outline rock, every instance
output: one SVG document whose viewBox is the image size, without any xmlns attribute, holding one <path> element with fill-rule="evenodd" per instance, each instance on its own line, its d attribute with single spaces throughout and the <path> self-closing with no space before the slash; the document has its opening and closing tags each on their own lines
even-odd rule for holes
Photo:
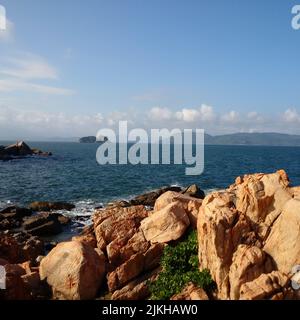
<svg viewBox="0 0 300 320">
<path fill-rule="evenodd" d="M 160 261 L 163 253 L 163 251 L 166 245 L 165 244 L 157 243 L 152 245 L 151 245 L 149 249 L 144 253 L 144 271 L 152 270 L 158 266 L 160 265 Z"/>
<path fill-rule="evenodd" d="M 106 248 L 108 259 L 111 265 L 115 267 L 120 265 L 126 261 L 132 256 L 137 253 L 145 253 L 150 246 L 150 243 L 146 240 L 142 232 L 140 231 L 132 235 L 129 241 L 127 237 L 118 237 L 108 244 Z"/>
<path fill-rule="evenodd" d="M 229 279 L 228 275 L 230 266 L 235 248 L 240 241 L 242 237 L 246 235 L 250 230 L 250 225 L 243 216 L 239 217 L 238 213 L 234 207 L 233 202 L 233 196 L 229 193 L 218 192 L 208 195 L 203 201 L 198 218 L 198 232 L 199 254 L 199 262 L 201 269 L 206 269 L 210 270 L 213 279 L 216 283 L 218 287 L 218 294 L 220 299 L 227 299 L 229 296 Z"/>
<path fill-rule="evenodd" d="M 25 156 L 30 155 L 32 154 L 32 150 L 30 148 L 25 142 L 21 141 L 15 144 L 5 147 L 5 153 L 11 156 Z"/>
<path fill-rule="evenodd" d="M 16 229 L 20 227 L 22 223 L 22 219 L 27 216 L 30 216 L 33 212 L 29 209 L 25 208 L 21 208 L 14 206 L 10 206 L 5 208 L 0 211 L 0 230 L 5 230 Z"/>
<path fill-rule="evenodd" d="M 0 290 L 0 299 L 5 300 L 31 300 L 32 298 L 30 292 L 26 286 L 22 279 L 22 276 L 26 274 L 25 270 L 21 267 L 17 265 L 8 264 L 5 266 L 6 276 L 6 290 Z"/>
<path fill-rule="evenodd" d="M 186 285 L 186 286 L 182 291 L 181 293 L 177 294 L 170 298 L 170 300 L 209 300 L 209 299 L 206 293 L 203 289 L 198 287 L 195 284 L 191 283 L 190 283 Z"/>
<path fill-rule="evenodd" d="M 168 187 L 164 188 L 154 191 L 140 195 L 131 200 L 130 203 L 132 205 L 142 205 L 152 207 L 154 206 L 155 202 L 159 196 L 168 191 L 180 192 L 182 188 L 174 186 L 172 187 Z"/>
<path fill-rule="evenodd" d="M 30 209 L 34 211 L 43 211 L 47 212 L 50 211 L 54 211 L 63 210 L 70 211 L 75 208 L 75 205 L 69 203 L 61 202 L 34 202 L 29 205 Z"/>
<path fill-rule="evenodd" d="M 274 223 L 270 234 L 265 243 L 264 249 L 273 259 L 276 265 L 276 268 L 282 272 L 288 274 L 291 272 L 293 267 L 300 264 L 300 200 L 296 199 L 292 199 L 287 202 L 283 208 L 282 212 L 278 218 Z"/>
<path fill-rule="evenodd" d="M 40 267 L 40 276 L 42 280 L 46 279 L 48 284 L 52 287 L 53 295 L 54 299 L 80 300 L 91 299 L 95 298 L 98 290 L 102 283 L 105 272 L 105 263 L 103 260 L 103 256 L 100 256 L 91 246 L 75 241 L 71 241 L 58 244 L 41 262 Z"/>
<path fill-rule="evenodd" d="M 70 219 L 60 214 L 54 213 L 40 213 L 36 215 L 28 218 L 24 220 L 23 226 L 26 231 L 33 235 L 45 236 L 54 235 L 59 233 L 63 231 L 62 227 L 67 224 L 70 220 Z"/>
<path fill-rule="evenodd" d="M 153 271 L 149 273 L 144 274 L 144 275 L 132 281 L 125 286 L 121 289 L 114 292 L 111 297 L 112 300 L 143 300 L 147 298 L 150 294 L 148 286 L 148 283 L 154 281 L 160 271 L 160 268 L 158 268 Z"/>
<path fill-rule="evenodd" d="M 154 212 L 161 210 L 169 204 L 176 201 L 180 202 L 188 216 L 191 224 L 193 228 L 197 228 L 197 219 L 199 211 L 200 208 L 202 204 L 202 200 L 201 199 L 197 199 L 180 193 L 171 191 L 168 191 L 164 193 L 156 200 L 154 208 Z"/>
<path fill-rule="evenodd" d="M 274 268 L 270 257 L 263 251 L 259 248 L 255 246 L 239 245 L 233 256 L 233 261 L 230 267 L 229 273 L 230 293 L 230 300 L 239 300 L 240 288 L 244 283 L 249 282 L 257 278 L 263 273 L 267 273 L 271 272 Z"/>
<path fill-rule="evenodd" d="M 0 210 L 0 215 L 4 217 L 5 218 L 16 218 L 20 219 L 31 215 L 32 214 L 32 210 L 31 209 L 23 208 L 15 206 L 10 206 Z"/>
<path fill-rule="evenodd" d="M 42 260 L 45 256 L 40 255 L 40 256 L 37 257 L 36 260 L 35 260 L 38 265 L 39 265 Z"/>
<path fill-rule="evenodd" d="M 240 180 L 229 188 L 229 192 L 234 192 L 236 196 L 236 209 L 241 212 L 247 215 L 253 223 L 260 223 L 265 222 L 271 225 L 281 211 L 284 205 L 292 196 L 288 189 L 289 181 L 286 173 L 282 170 L 281 170 L 273 174 L 262 174 L 246 175 Z M 271 221 L 267 220 L 268 215 Z M 261 235 L 265 237 L 265 234 Z"/>
<path fill-rule="evenodd" d="M 191 197 L 202 199 L 206 198 L 205 197 L 205 194 L 203 190 L 202 190 L 195 184 L 194 184 L 190 186 L 183 191 L 182 192 L 182 193 Z"/>
<path fill-rule="evenodd" d="M 72 237 L 72 241 L 78 241 L 86 244 L 92 246 L 90 247 L 96 248 L 97 246 L 97 241 L 94 232 L 93 226 L 89 226 L 91 227 L 85 227 L 83 231 L 82 231 L 80 235 Z"/>
<path fill-rule="evenodd" d="M 107 207 L 111 208 L 116 207 L 129 207 L 131 206 L 130 202 L 123 200 L 119 200 L 121 201 L 116 201 L 108 203 L 107 206 Z"/>
<path fill-rule="evenodd" d="M 7 260 L 0 258 L 0 266 L 6 266 L 4 265 L 9 264 L 9 262 Z"/>
<path fill-rule="evenodd" d="M 268 274 L 263 274 L 254 280 L 246 283 L 242 285 L 240 292 L 240 300 L 252 300 L 273 299 L 276 297 L 276 299 L 283 299 L 287 292 L 287 288 L 289 283 L 289 278 L 284 274 L 278 271 L 274 271 Z"/>
<path fill-rule="evenodd" d="M 247 298 L 260 299 L 280 299 L 287 296 L 291 296 L 291 288 L 281 291 L 286 286 L 281 282 L 277 286 L 278 274 L 289 274 L 294 266 L 300 263 L 300 230 L 300 220 L 299 216 L 300 202 L 296 195 L 298 190 L 289 187 L 289 180 L 284 170 L 271 174 L 255 174 L 237 178 L 234 184 L 224 191 L 209 194 L 203 201 L 198 214 L 198 223 L 199 263 L 201 269 L 209 269 L 212 277 L 218 288 L 217 295 L 219 299 L 242 299 Z"/>
<path fill-rule="evenodd" d="M 38 256 L 44 254 L 44 245 L 43 241 L 38 238 L 26 233 L 18 232 L 20 233 L 9 234 L 11 233 L 0 233 L 0 258 L 4 259 L 12 263 L 18 263 L 26 261 L 35 261 Z"/>
<path fill-rule="evenodd" d="M 155 212 L 150 216 L 141 222 L 141 230 L 143 231 L 145 238 L 153 243 L 166 243 L 170 241 L 179 239 L 183 235 L 190 223 L 189 219 L 182 205 L 178 202 L 171 203 L 161 210 Z"/>
<path fill-rule="evenodd" d="M 95 234 L 96 236 L 98 248 L 103 250 L 113 241 L 117 239 L 121 241 L 122 240 L 124 244 L 136 233 L 139 227 L 142 220 L 148 216 L 148 211 L 142 206 L 133 206 L 126 208 L 110 208 L 103 210 L 96 210 L 93 217 Z"/>
<path fill-rule="evenodd" d="M 129 260 L 128 260 L 117 268 L 117 269 L 112 272 L 108 274 L 107 278 L 109 291 L 112 292 L 122 287 L 126 284 L 131 280 L 138 276 L 144 269 L 144 256 L 140 253 L 138 253 L 132 256 L 131 256 Z"/>
</svg>

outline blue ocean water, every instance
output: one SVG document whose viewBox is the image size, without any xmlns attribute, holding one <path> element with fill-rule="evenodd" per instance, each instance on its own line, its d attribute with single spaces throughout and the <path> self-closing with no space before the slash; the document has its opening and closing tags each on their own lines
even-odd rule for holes
<svg viewBox="0 0 300 320">
<path fill-rule="evenodd" d="M 233 146 L 205 146 L 205 166 L 204 173 L 199 176 L 185 176 L 185 165 L 99 165 L 96 161 L 97 144 L 62 143 L 42 142 L 29 142 L 30 147 L 53 152 L 53 156 L 46 158 L 41 157 L 35 158 L 31 157 L 7 162 L 0 162 L 0 207 L 10 203 L 25 205 L 33 201 L 65 201 L 75 203 L 80 214 L 87 212 L 97 205 L 117 199 L 126 199 L 138 194 L 164 186 L 173 185 L 186 186 L 195 183 L 205 190 L 225 188 L 233 182 L 237 176 L 249 173 L 262 172 L 273 172 L 279 169 L 285 169 L 288 174 L 293 185 L 300 185 L 300 148 L 294 147 Z M 0 144 L 7 144 L 10 142 L 1 142 Z"/>
</svg>

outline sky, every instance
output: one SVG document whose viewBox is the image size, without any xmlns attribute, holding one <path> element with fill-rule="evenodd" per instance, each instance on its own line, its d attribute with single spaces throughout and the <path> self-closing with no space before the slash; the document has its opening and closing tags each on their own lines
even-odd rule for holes
<svg viewBox="0 0 300 320">
<path fill-rule="evenodd" d="M 95 134 L 101 128 L 117 128 L 119 120 L 127 120 L 131 128 L 200 128 L 211 134 L 220 134 L 236 132 L 279 132 L 300 134 L 300 30 L 294 30 L 291 25 L 293 5 L 300 4 L 300 0 L 117 0 L 42 0 L 0 0 L 0 4 L 6 8 L 7 29 L 0 32 L 0 140 L 11 139 L 41 139 L 55 137 L 75 137 Z"/>
</svg>

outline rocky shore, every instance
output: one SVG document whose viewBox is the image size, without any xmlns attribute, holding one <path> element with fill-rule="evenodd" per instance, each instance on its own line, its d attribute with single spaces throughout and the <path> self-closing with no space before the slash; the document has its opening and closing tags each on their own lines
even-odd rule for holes
<svg viewBox="0 0 300 320">
<path fill-rule="evenodd" d="M 38 149 L 31 149 L 25 142 L 21 141 L 15 144 L 7 146 L 0 146 L 0 161 L 8 161 L 10 160 L 22 158 L 28 156 L 50 156 L 53 154 L 50 152 L 45 152 Z"/>
<path fill-rule="evenodd" d="M 271 174 L 254 174 L 236 178 L 235 182 L 226 189 L 205 195 L 195 184 L 184 190 L 176 187 L 165 188 L 139 196 L 129 201 L 117 201 L 94 211 L 92 224 L 68 241 L 56 244 L 47 242 L 44 237 L 62 232 L 71 220 L 55 211 L 60 209 L 71 210 L 73 205 L 63 203 L 34 203 L 28 208 L 9 207 L 0 211 L 0 263 L 6 270 L 6 290 L 0 290 L 0 299 L 50 299 L 73 300 L 96 299 L 131 300 L 162 297 L 174 300 L 205 300 L 209 299 L 242 300 L 266 299 L 270 300 L 299 299 L 300 266 L 300 187 L 292 187 L 285 171 L 281 170 Z"/>
</svg>

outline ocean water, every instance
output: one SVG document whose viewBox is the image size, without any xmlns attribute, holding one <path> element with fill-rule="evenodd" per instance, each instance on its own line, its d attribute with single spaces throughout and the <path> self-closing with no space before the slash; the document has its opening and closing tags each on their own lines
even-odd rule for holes
<svg viewBox="0 0 300 320">
<path fill-rule="evenodd" d="M 10 204 L 26 205 L 34 201 L 63 201 L 75 203 L 76 208 L 71 214 L 80 215 L 90 215 L 94 207 L 118 199 L 127 199 L 141 193 L 165 186 L 172 185 L 187 186 L 194 183 L 198 184 L 205 191 L 224 188 L 233 183 L 237 176 L 249 173 L 263 172 L 270 173 L 282 168 L 286 170 L 293 185 L 300 185 L 300 148 L 294 147 L 231 146 L 205 146 L 205 166 L 204 173 L 199 176 L 185 176 L 185 165 L 99 165 L 96 161 L 97 144 L 34 142 L 30 142 L 29 146 L 53 152 L 53 156 L 46 158 L 41 157 L 35 158 L 31 157 L 7 162 L 0 162 L 0 207 Z M 0 142 L 0 144 L 7 144 L 10 142 Z"/>
</svg>

